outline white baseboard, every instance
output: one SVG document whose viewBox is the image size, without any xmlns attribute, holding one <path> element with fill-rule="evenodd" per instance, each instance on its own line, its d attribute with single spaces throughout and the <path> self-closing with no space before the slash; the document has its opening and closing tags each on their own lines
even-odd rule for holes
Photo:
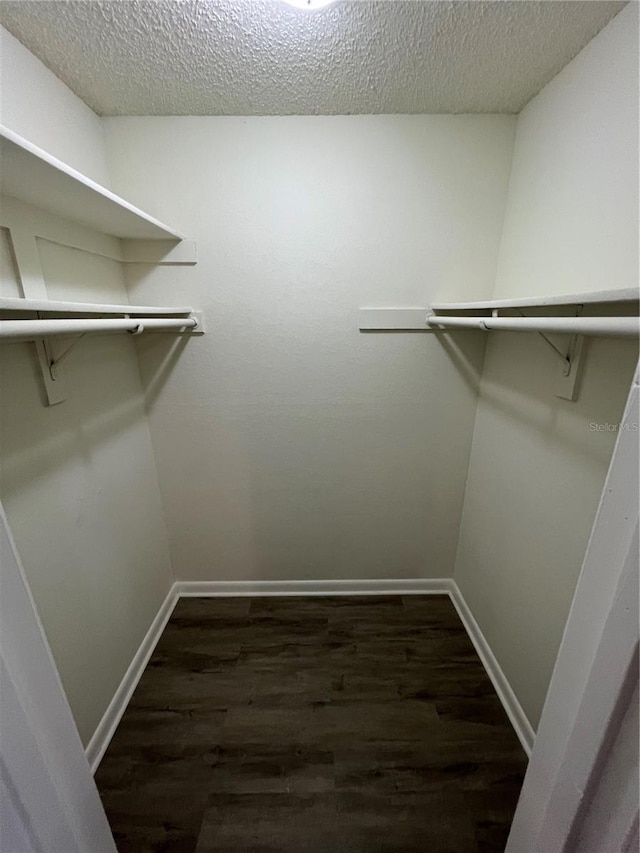
<svg viewBox="0 0 640 853">
<path fill-rule="evenodd" d="M 179 596 L 196 596 L 200 597 L 213 596 L 275 596 L 366 595 L 423 594 L 450 594 L 453 582 L 449 579 L 411 579 L 385 580 L 313 580 L 261 581 L 207 581 L 199 582 L 177 581 L 174 586 Z"/>
<path fill-rule="evenodd" d="M 170 617 L 178 598 L 176 591 L 176 585 L 174 582 L 158 612 L 141 643 L 112 699 L 86 748 L 85 753 L 92 772 L 95 773 L 123 715 L 159 639 Z"/>
<path fill-rule="evenodd" d="M 206 581 L 198 582 L 178 581 L 174 583 L 143 640 L 86 749 L 86 756 L 93 773 L 95 773 L 179 597 L 295 596 L 350 595 L 444 594 L 449 595 L 492 682 L 527 756 L 531 754 L 535 734 L 526 716 L 478 625 L 455 582 L 448 578 L 441 579 L 277 581 Z"/>
<path fill-rule="evenodd" d="M 535 732 L 528 719 L 497 660 L 455 581 L 450 580 L 451 588 L 450 597 L 491 681 L 527 756 L 531 757 L 535 736 Z"/>
</svg>

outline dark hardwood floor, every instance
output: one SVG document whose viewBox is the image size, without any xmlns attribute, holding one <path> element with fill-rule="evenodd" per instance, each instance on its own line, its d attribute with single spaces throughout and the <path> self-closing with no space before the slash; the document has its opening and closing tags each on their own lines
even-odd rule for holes
<svg viewBox="0 0 640 853">
<path fill-rule="evenodd" d="M 448 596 L 310 597 L 306 598 L 186 598 L 179 601 L 95 777 L 120 853 L 453 853 L 502 853 L 527 760 Z"/>
</svg>

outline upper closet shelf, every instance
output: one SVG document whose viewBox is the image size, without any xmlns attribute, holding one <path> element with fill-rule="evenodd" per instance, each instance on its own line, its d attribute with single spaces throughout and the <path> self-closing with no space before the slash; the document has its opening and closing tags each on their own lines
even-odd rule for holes
<svg viewBox="0 0 640 853">
<path fill-rule="evenodd" d="M 402 331 L 443 332 L 459 330 L 504 331 L 538 333 L 560 361 L 561 372 L 556 391 L 557 396 L 575 401 L 583 353 L 582 336 L 626 337 L 638 339 L 640 335 L 640 320 L 637 316 L 629 316 L 629 306 L 638 302 L 640 293 L 637 289 L 630 288 L 559 296 L 448 303 L 434 303 L 430 307 L 359 308 L 359 330 L 364 331 Z M 581 316 L 584 305 L 624 304 L 625 308 L 619 308 L 620 316 Z M 560 346 L 550 338 L 549 334 L 570 335 L 569 345 Z M 543 316 L 532 316 L 521 309 L 552 309 Z M 572 307 L 571 317 L 553 309 Z M 500 316 L 501 311 L 510 312 L 509 316 Z"/>
<path fill-rule="evenodd" d="M 361 331 L 433 331 L 435 326 L 440 330 L 444 328 L 475 328 L 487 331 L 494 329 L 604 335 L 638 336 L 638 318 L 629 316 L 615 317 L 546 316 L 542 317 L 525 316 L 521 309 L 539 309 L 608 304 L 631 305 L 639 302 L 640 290 L 633 288 L 545 297 L 537 297 L 469 302 L 434 303 L 424 307 L 360 308 L 359 327 Z M 477 312 L 471 316 L 445 316 L 442 312 Z M 521 316 L 499 317 L 499 311 L 514 311 Z"/>
<path fill-rule="evenodd" d="M 595 304 L 629 302 L 637 302 L 640 297 L 640 291 L 637 287 L 622 289 L 581 293 L 557 296 L 521 298 L 468 302 L 433 303 L 430 308 L 434 311 L 472 311 L 514 308 L 535 308 Z"/>
<path fill-rule="evenodd" d="M 109 235 L 127 239 L 167 240 L 180 241 L 185 238 L 182 234 L 139 209 L 12 131 L 0 125 L 0 193 L 17 199 Z"/>
<path fill-rule="evenodd" d="M 43 299 L 28 299 L 20 297 L 0 297 L 0 311 L 33 312 L 65 313 L 80 314 L 111 314 L 134 315 L 172 315 L 191 314 L 193 310 L 191 307 L 178 306 L 144 306 L 124 304 L 108 304 L 62 301 Z"/>
<path fill-rule="evenodd" d="M 606 336 L 638 337 L 640 326 L 638 317 L 626 315 L 618 316 L 585 317 L 575 310 L 573 316 L 536 316 L 526 315 L 522 309 L 538 309 L 611 304 L 621 304 L 630 305 L 638 302 L 640 293 L 638 289 L 630 288 L 615 290 L 547 297 L 538 297 L 469 302 L 435 303 L 428 307 L 418 307 L 360 308 L 359 327 L 361 331 L 441 331 L 447 329 L 477 329 L 485 331 L 495 330 Z M 501 311 L 514 312 L 520 316 L 500 316 Z M 467 312 L 464 317 L 450 312 Z"/>
</svg>

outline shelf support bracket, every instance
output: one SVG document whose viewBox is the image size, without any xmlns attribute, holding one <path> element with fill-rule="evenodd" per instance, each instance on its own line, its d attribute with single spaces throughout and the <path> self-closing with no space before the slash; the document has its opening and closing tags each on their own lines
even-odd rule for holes
<svg viewBox="0 0 640 853">
<path fill-rule="evenodd" d="M 584 351 L 584 336 L 577 334 L 571 336 L 567 356 L 567 367 L 563 368 L 562 374 L 557 379 L 555 392 L 556 396 L 573 402 L 577 397 L 579 379 L 582 372 Z"/>
<path fill-rule="evenodd" d="M 64 351 L 50 360 L 49 367 L 50 374 L 53 381 L 57 381 L 59 378 L 58 371 L 58 367 L 63 360 L 70 354 L 77 344 L 85 335 L 84 333 L 76 337 Z M 51 347 L 47 345 L 47 341 L 43 341 L 48 352 L 52 355 Z"/>
<path fill-rule="evenodd" d="M 64 402 L 67 397 L 67 393 L 66 384 L 62 375 L 55 370 L 55 360 L 52 355 L 48 339 L 37 339 L 34 342 L 48 404 L 51 406 Z"/>
<path fill-rule="evenodd" d="M 562 361 L 564 370 L 568 372 L 570 368 L 570 362 L 569 353 L 565 353 L 543 332 L 538 332 L 538 334 L 542 340 L 544 340 L 553 351 L 560 359 Z M 523 311 L 518 308 L 513 309 L 521 316 L 526 318 L 527 316 Z M 493 315 L 498 316 L 497 310 L 493 310 Z"/>
<path fill-rule="evenodd" d="M 579 379 L 582 371 L 584 344 L 584 336 L 579 334 L 571 335 L 566 353 L 561 350 L 544 332 L 538 332 L 539 336 L 545 341 L 561 361 L 562 371 L 557 380 L 555 396 L 574 402 L 577 397 Z M 575 311 L 575 316 L 580 316 L 584 307 L 580 304 Z M 527 316 L 521 309 L 515 308 L 516 312 L 523 317 Z"/>
<path fill-rule="evenodd" d="M 67 391 L 65 382 L 59 367 L 63 360 L 67 358 L 80 340 L 84 337 L 84 333 L 75 338 L 62 352 L 56 355 L 51 341 L 43 338 L 35 341 L 36 351 L 40 366 L 49 405 L 54 405 L 66 401 Z M 38 319 L 42 319 L 41 313 L 37 312 Z"/>
</svg>

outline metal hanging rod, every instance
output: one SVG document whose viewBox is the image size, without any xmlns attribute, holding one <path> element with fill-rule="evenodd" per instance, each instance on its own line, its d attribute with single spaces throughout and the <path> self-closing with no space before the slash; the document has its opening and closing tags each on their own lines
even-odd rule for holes
<svg viewBox="0 0 640 853">
<path fill-rule="evenodd" d="M 636 317 L 491 317 L 461 317 L 432 314 L 426 316 L 426 328 L 445 329 L 477 329 L 485 331 L 501 330 L 506 331 L 536 332 L 613 337 L 640 337 L 640 318 Z"/>
<path fill-rule="evenodd" d="M 187 318 L 163 318 L 151 317 L 91 319 L 19 320 L 0 320 L 0 340 L 27 340 L 40 339 L 56 336 L 92 333 L 96 334 L 107 333 L 128 332 L 137 334 L 149 330 L 190 330 L 201 332 L 197 318 L 192 316 Z"/>
</svg>

